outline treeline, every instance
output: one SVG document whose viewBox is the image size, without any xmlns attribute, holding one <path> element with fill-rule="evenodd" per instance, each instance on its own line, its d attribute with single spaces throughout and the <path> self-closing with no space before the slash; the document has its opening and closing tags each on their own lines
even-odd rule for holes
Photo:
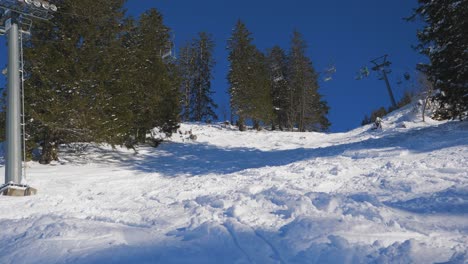
<svg viewBox="0 0 468 264">
<path fill-rule="evenodd" d="M 228 75 L 229 89 L 232 123 L 236 123 L 241 131 L 246 130 L 247 122 L 257 129 L 263 126 L 270 126 L 274 129 L 308 131 L 325 131 L 331 125 L 326 117 L 329 109 L 327 104 L 319 93 L 318 76 L 310 60 L 306 55 L 307 46 L 300 33 L 294 31 L 289 53 L 278 46 L 273 47 L 265 53 L 261 52 L 253 43 L 252 33 L 248 31 L 244 23 L 238 21 L 228 42 L 230 69 Z M 182 109 L 181 116 L 182 121 L 202 121 L 209 122 L 218 119 L 215 111 L 218 106 L 212 99 L 213 92 L 211 87 L 212 73 L 215 63 L 213 55 L 215 45 L 210 34 L 201 31 L 196 38 L 182 46 L 179 52 L 178 64 L 182 82 L 181 89 L 182 96 L 181 105 Z"/>
<path fill-rule="evenodd" d="M 319 93 L 318 75 L 313 66 L 311 61 L 306 55 L 307 45 L 298 31 L 293 32 L 290 49 L 288 53 L 278 46 L 271 48 L 266 54 L 261 52 L 253 43 L 252 34 L 242 21 L 238 21 L 228 42 L 228 46 L 230 67 L 228 76 L 230 100 L 232 119 L 237 118 L 236 122 L 240 130 L 246 130 L 246 124 L 249 120 L 254 128 L 258 129 L 263 125 L 271 125 L 273 129 L 308 131 L 322 131 L 327 130 L 330 124 L 326 116 L 330 108 Z"/>
<path fill-rule="evenodd" d="M 153 128 L 157 127 L 168 135 L 178 127 L 180 110 L 179 105 L 180 96 L 179 88 L 181 80 L 176 63 L 169 58 L 163 59 L 163 55 L 171 46 L 170 29 L 164 24 L 162 15 L 154 9 L 148 10 L 137 19 L 127 16 L 124 7 L 125 0 L 115 0 L 99 1 L 83 0 L 77 1 L 65 0 L 60 3 L 61 8 L 52 21 L 35 23 L 32 36 L 25 44 L 25 70 L 26 74 L 25 101 L 26 125 L 28 154 L 32 149 L 42 146 L 41 163 L 48 163 L 57 158 L 57 145 L 72 142 L 101 142 L 132 147 L 136 144 L 147 142 L 147 136 Z"/>
<path fill-rule="evenodd" d="M 92 1 L 88 0 L 78 1 L 64 0 L 52 21 L 35 22 L 32 36 L 24 41 L 25 63 L 25 115 L 27 152 L 30 159 L 34 148 L 43 149 L 38 160 L 45 165 L 58 158 L 58 145 L 76 142 L 108 143 L 114 146 L 121 145 L 131 148 L 140 143 L 159 143 L 158 139 L 152 137 L 154 127 L 169 135 L 177 129 L 180 121 L 197 121 L 210 122 L 218 119 L 216 112 L 217 104 L 213 101 L 212 74 L 215 63 L 213 54 L 215 45 L 210 33 L 201 32 L 191 41 L 182 46 L 176 59 L 170 28 L 164 24 L 163 17 L 156 9 L 150 9 L 137 18 L 128 16 L 124 7 L 126 0 Z M 324 131 L 330 126 L 326 116 L 329 108 L 318 92 L 318 76 L 306 54 L 306 44 L 298 32 L 294 32 L 289 53 L 276 46 L 264 53 L 255 48 L 251 34 L 240 20 L 228 43 L 230 67 L 229 76 L 232 115 L 243 131 L 248 122 L 258 129 L 262 126 L 270 126 L 274 129 L 308 131 Z"/>
</svg>

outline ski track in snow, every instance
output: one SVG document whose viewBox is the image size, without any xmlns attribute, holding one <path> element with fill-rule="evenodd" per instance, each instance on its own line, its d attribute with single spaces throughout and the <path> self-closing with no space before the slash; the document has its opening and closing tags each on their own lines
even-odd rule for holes
<svg viewBox="0 0 468 264">
<path fill-rule="evenodd" d="M 252 131 L 241 133 L 232 128 L 219 125 L 183 124 L 180 131 L 157 149 L 140 147 L 137 154 L 129 150 L 90 145 L 84 152 L 63 151 L 61 162 L 46 166 L 29 163 L 27 182 L 39 190 L 38 196 L 18 198 L 0 196 L 0 263 L 309 263 L 468 263 L 468 122 L 421 123 L 410 106 L 385 118 L 383 131 L 372 131 L 368 125 L 346 133 L 329 134 Z M 198 140 L 192 142 L 184 132 L 191 130 Z"/>
</svg>

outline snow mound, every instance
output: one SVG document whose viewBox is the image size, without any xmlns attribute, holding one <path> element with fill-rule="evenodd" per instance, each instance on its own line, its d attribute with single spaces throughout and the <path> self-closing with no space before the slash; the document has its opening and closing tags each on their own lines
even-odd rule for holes
<svg viewBox="0 0 468 264">
<path fill-rule="evenodd" d="M 468 126 L 466 122 L 422 122 L 410 105 L 383 118 L 383 130 L 372 130 L 369 125 L 344 133 L 299 133 L 272 131 L 239 131 L 223 124 L 182 124 L 180 130 L 158 148 L 143 146 L 136 150 L 114 149 L 107 146 L 83 145 L 62 149 L 62 161 L 48 166 L 28 163 L 28 182 L 39 190 L 38 196 L 20 198 L 0 197 L 0 246 L 0 263 L 312 263 L 468 263 Z"/>
</svg>

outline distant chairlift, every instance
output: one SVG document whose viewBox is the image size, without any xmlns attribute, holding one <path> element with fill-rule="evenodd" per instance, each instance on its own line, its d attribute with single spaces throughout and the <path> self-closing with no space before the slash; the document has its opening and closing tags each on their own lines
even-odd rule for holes
<svg viewBox="0 0 468 264">
<path fill-rule="evenodd" d="M 337 70 L 335 65 L 331 64 L 324 70 L 323 74 L 324 73 L 323 81 L 325 82 L 329 82 L 329 81 L 333 80 L 333 77 Z"/>
<path fill-rule="evenodd" d="M 276 83 L 281 81 L 285 79 L 284 78 L 281 74 L 281 76 L 275 77 L 273 81 L 276 82 Z"/>
<path fill-rule="evenodd" d="M 171 56 L 172 56 L 172 49 L 169 50 L 163 54 L 162 54 L 161 58 L 162 56 L 162 59 L 165 59 Z"/>
<path fill-rule="evenodd" d="M 361 67 L 361 68 L 357 74 L 356 78 L 354 79 L 358 80 L 361 80 L 368 77 L 370 74 L 370 72 L 367 66 L 363 66 L 365 67 Z"/>
<path fill-rule="evenodd" d="M 175 34 L 172 34 L 172 38 L 165 49 L 160 51 L 161 55 L 161 58 L 166 61 L 168 60 L 175 61 L 177 58 L 175 52 Z"/>
</svg>

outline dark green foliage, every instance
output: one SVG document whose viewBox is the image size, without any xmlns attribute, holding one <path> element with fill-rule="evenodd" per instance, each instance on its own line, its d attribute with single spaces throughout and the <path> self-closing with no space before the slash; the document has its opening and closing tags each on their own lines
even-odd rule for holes
<svg viewBox="0 0 468 264">
<path fill-rule="evenodd" d="M 314 69 L 310 60 L 306 55 L 306 44 L 298 32 L 294 32 L 290 54 L 286 55 L 280 47 L 276 46 L 269 51 L 267 56 L 263 55 L 252 43 L 253 40 L 250 33 L 242 22 L 238 21 L 228 44 L 230 67 L 228 79 L 230 85 L 229 92 L 231 96 L 231 111 L 238 116 L 238 123 L 240 130 L 245 130 L 245 121 L 251 119 L 254 128 L 260 128 L 260 124 L 272 124 L 272 130 L 278 126 L 281 130 L 286 129 L 292 130 L 297 127 L 299 131 L 322 131 L 327 130 L 330 124 L 326 116 L 329 109 L 327 104 L 319 93 L 318 76 Z"/>
<path fill-rule="evenodd" d="M 468 0 L 419 0 L 419 6 L 415 12 L 415 16 L 420 16 L 425 23 L 424 28 L 418 32 L 418 36 L 420 43 L 417 47 L 420 52 L 429 57 L 431 63 L 418 65 L 420 70 L 426 74 L 435 85 L 441 92 L 435 99 L 440 103 L 440 107 L 435 114 L 435 118 L 441 119 L 458 118 L 463 119 L 468 114 L 468 36 L 467 32 L 468 26 Z"/>
<path fill-rule="evenodd" d="M 249 89 L 249 85 L 245 77 L 249 75 L 250 70 L 248 69 L 250 61 L 254 55 L 256 49 L 251 43 L 253 39 L 250 32 L 247 29 L 244 23 L 239 20 L 236 25 L 231 38 L 228 41 L 228 46 L 230 67 L 228 75 L 229 89 L 231 109 L 231 112 L 238 117 L 237 123 L 241 131 L 245 129 L 245 121 L 247 117 L 244 109 L 246 104 L 247 96 L 247 90 Z"/>
<path fill-rule="evenodd" d="M 104 66 L 107 59 L 105 55 L 110 47 L 115 45 L 114 38 L 118 24 L 118 13 L 123 14 L 119 8 L 123 5 L 122 1 L 110 1 L 92 10 L 93 1 L 63 1 L 61 4 L 62 10 L 54 19 L 54 23 L 46 22 L 35 24 L 32 38 L 27 44 L 25 51 L 27 77 L 25 98 L 26 102 L 27 130 L 30 135 L 28 143 L 32 148 L 36 142 L 43 146 L 42 163 L 48 163 L 57 156 L 52 153 L 58 144 L 73 141 L 89 141 L 99 135 L 98 130 L 105 117 L 102 113 L 106 104 L 103 84 L 110 81 L 108 68 L 99 66 Z M 93 17 L 84 16 L 88 10 L 93 12 Z M 100 31 L 106 32 L 101 36 Z"/>
<path fill-rule="evenodd" d="M 213 56 L 214 46 L 214 42 L 209 34 L 205 32 L 201 32 L 196 39 L 181 48 L 178 64 L 182 79 L 181 92 L 182 90 L 182 103 L 183 109 L 182 116 L 185 121 L 210 121 L 219 119 L 214 111 L 217 107 L 212 98 L 213 92 L 211 88 L 212 72 L 215 62 Z"/>
<path fill-rule="evenodd" d="M 293 117 L 294 124 L 301 132 L 308 131 L 322 131 L 327 130 L 330 124 L 326 116 L 329 110 L 327 103 L 320 98 L 322 97 L 318 92 L 319 87 L 318 82 L 318 75 L 315 71 L 310 60 L 306 55 L 307 46 L 300 33 L 296 31 L 294 31 L 291 43 L 291 48 L 289 56 L 289 71 L 288 75 L 289 84 L 292 94 L 290 111 L 289 115 Z"/>
<path fill-rule="evenodd" d="M 163 24 L 163 17 L 157 10 L 151 9 L 142 15 L 139 22 L 136 27 L 127 34 L 125 47 L 129 55 L 127 60 L 123 62 L 124 68 L 123 74 L 128 74 L 128 76 L 122 80 L 126 82 L 123 87 L 127 89 L 127 93 L 126 98 L 131 98 L 128 101 L 132 116 L 127 124 L 131 125 L 127 131 L 132 131 L 132 135 L 128 139 L 141 143 L 145 142 L 147 133 L 154 127 L 159 127 L 165 132 L 169 134 L 178 127 L 179 117 L 179 94 L 180 78 L 175 64 L 170 61 L 163 61 L 162 54 L 166 53 L 171 48 L 170 37 L 170 29 Z M 132 143 L 127 141 L 127 144 Z"/>
<path fill-rule="evenodd" d="M 191 95 L 193 87 L 193 78 L 195 70 L 195 57 L 193 56 L 194 52 L 191 43 L 187 43 L 183 46 L 182 46 L 179 52 L 178 63 L 178 67 L 181 79 L 181 96 L 182 94 L 181 102 L 181 106 L 182 110 L 181 117 L 183 121 L 190 121 L 191 119 L 190 115 L 191 109 Z"/>
<path fill-rule="evenodd" d="M 103 142 L 131 147 L 135 144 L 145 142 L 147 135 L 153 127 L 158 127 L 169 134 L 178 126 L 179 100 L 179 77 L 173 64 L 163 61 L 161 54 L 170 44 L 169 28 L 164 25 L 162 15 L 154 9 L 143 14 L 138 22 L 125 17 L 124 0 L 74 1 L 66 0 L 61 2 L 61 12 L 58 12 L 52 22 L 35 22 L 32 37 L 26 44 L 25 51 L 27 79 L 25 96 L 27 117 L 28 147 L 33 148 L 42 144 L 41 163 L 47 163 L 57 158 L 56 149 L 59 144 L 73 142 Z"/>
<path fill-rule="evenodd" d="M 211 36 L 205 32 L 201 32 L 194 43 L 194 47 L 198 54 L 195 65 L 198 73 L 195 79 L 194 88 L 192 94 L 192 102 L 194 102 L 194 106 L 192 109 L 192 115 L 195 121 L 206 121 L 217 120 L 218 118 L 214 110 L 218 107 L 214 102 L 211 97 L 213 93 L 211 86 L 212 72 L 215 62 L 213 57 L 214 43 Z"/>
<path fill-rule="evenodd" d="M 273 101 L 271 95 L 271 84 L 269 71 L 266 58 L 264 54 L 257 50 L 256 51 L 251 66 L 251 74 L 250 78 L 251 88 L 247 93 L 248 99 L 248 105 L 247 110 L 248 116 L 252 119 L 254 128 L 259 130 L 261 123 L 265 124 L 270 123 L 274 116 L 273 107 Z"/>
<path fill-rule="evenodd" d="M 274 47 L 269 53 L 268 63 L 269 61 L 273 104 L 276 116 L 273 125 L 273 129 L 277 123 L 281 130 L 285 128 L 291 130 L 297 127 L 299 131 L 303 132 L 308 130 L 317 131 L 322 131 L 327 130 L 330 124 L 326 116 L 328 112 L 329 108 L 326 102 L 320 99 L 323 97 L 319 94 L 318 75 L 315 71 L 310 60 L 306 55 L 307 46 L 300 33 L 294 31 L 291 45 L 291 49 L 288 56 L 280 47 Z"/>
<path fill-rule="evenodd" d="M 229 91 L 231 98 L 231 110 L 238 118 L 238 123 L 240 130 L 245 130 L 245 122 L 249 118 L 257 129 L 261 122 L 265 124 L 271 122 L 273 115 L 273 108 L 271 96 L 271 90 L 269 70 L 266 58 L 252 43 L 253 40 L 244 23 L 238 21 L 231 37 L 228 42 L 230 69 L 228 75 L 229 86 Z"/>
<path fill-rule="evenodd" d="M 284 50 L 278 46 L 274 46 L 268 53 L 268 63 L 270 71 L 272 100 L 275 116 L 274 120 L 272 122 L 272 128 L 275 129 L 277 125 L 280 130 L 286 129 L 292 129 L 292 117 L 289 110 L 292 105 L 292 99 L 290 87 L 288 84 L 288 58 Z"/>
</svg>

